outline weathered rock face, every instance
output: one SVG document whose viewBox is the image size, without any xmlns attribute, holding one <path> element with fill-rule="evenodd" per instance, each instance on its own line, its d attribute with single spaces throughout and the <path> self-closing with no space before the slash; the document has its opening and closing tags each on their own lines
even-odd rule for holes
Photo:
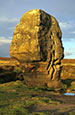
<svg viewBox="0 0 75 115">
<path fill-rule="evenodd" d="M 40 76 L 39 73 L 40 70 L 42 74 L 40 75 L 44 77 L 45 77 L 44 82 L 47 82 L 51 79 L 52 80 L 59 79 L 60 69 L 61 65 L 60 64 L 63 57 L 63 49 L 61 39 L 61 31 L 59 26 L 58 23 L 54 17 L 39 9 L 33 9 L 35 10 L 31 10 L 25 13 L 23 17 L 21 19 L 19 24 L 17 25 L 15 30 L 14 33 L 12 42 L 10 46 L 10 55 L 11 57 L 15 57 L 22 62 L 25 62 L 26 67 L 25 68 L 27 67 L 26 72 L 27 70 L 27 74 L 26 74 L 28 77 L 32 75 L 33 76 L 31 80 L 30 81 L 34 82 L 33 78 L 35 78 L 35 80 L 37 76 L 38 78 L 41 79 L 38 76 Z M 29 63 L 32 66 L 28 66 Z M 40 82 L 38 81 L 37 81 L 38 83 Z M 46 80 L 47 77 L 47 81 Z M 34 71 L 31 71 L 32 70 Z"/>
</svg>

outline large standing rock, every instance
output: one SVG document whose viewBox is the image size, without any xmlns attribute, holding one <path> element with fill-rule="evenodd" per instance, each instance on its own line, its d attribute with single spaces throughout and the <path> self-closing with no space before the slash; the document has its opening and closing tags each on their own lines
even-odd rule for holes
<svg viewBox="0 0 75 115">
<path fill-rule="evenodd" d="M 25 79 L 29 85 L 31 84 L 32 86 L 36 84 L 36 85 L 39 84 L 43 85 L 46 84 L 48 85 L 50 80 L 58 80 L 60 76 L 61 59 L 63 58 L 63 49 L 61 39 L 61 31 L 58 23 L 54 17 L 39 9 L 33 9 L 35 10 L 31 10 L 25 13 L 23 17 L 21 19 L 19 24 L 17 25 L 15 30 L 14 33 L 12 42 L 10 46 L 10 56 L 12 57 L 16 57 L 21 62 L 25 62 Z"/>
</svg>

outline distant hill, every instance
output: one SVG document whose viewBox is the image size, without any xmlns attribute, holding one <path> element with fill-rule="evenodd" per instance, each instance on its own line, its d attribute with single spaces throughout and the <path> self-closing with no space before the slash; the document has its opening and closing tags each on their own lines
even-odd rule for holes
<svg viewBox="0 0 75 115">
<path fill-rule="evenodd" d="M 67 63 L 75 64 L 75 59 L 63 59 L 62 62 L 62 64 L 69 64 Z"/>
<path fill-rule="evenodd" d="M 61 78 L 66 79 L 75 79 L 75 59 L 63 59 L 62 61 L 62 65 Z"/>
</svg>

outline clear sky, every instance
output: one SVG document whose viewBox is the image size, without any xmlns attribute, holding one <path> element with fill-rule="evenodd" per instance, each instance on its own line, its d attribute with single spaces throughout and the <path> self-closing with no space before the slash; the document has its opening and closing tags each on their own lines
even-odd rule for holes
<svg viewBox="0 0 75 115">
<path fill-rule="evenodd" d="M 0 0 L 0 57 L 5 57 L 9 56 L 9 49 L 10 43 L 12 39 L 13 33 L 16 26 L 19 22 L 21 17 L 22 17 L 24 13 L 31 9 L 41 9 L 52 15 L 56 18 L 59 23 L 60 27 L 62 31 L 62 39 L 64 48 L 65 56 L 64 58 L 71 58 L 69 59 L 74 58 L 75 60 L 75 0 Z"/>
</svg>

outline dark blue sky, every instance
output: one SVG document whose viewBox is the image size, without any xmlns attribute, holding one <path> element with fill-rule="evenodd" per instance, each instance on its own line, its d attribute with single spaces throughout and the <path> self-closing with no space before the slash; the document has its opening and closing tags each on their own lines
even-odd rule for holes
<svg viewBox="0 0 75 115">
<path fill-rule="evenodd" d="M 22 17 L 24 13 L 31 9 L 41 9 L 54 16 L 57 20 L 58 21 L 62 31 L 62 39 L 65 50 L 65 58 L 75 58 L 75 0 L 0 0 L 0 57 L 3 56 L 8 56 L 9 54 L 9 47 L 13 34 L 14 30 L 16 26 L 19 22 L 20 18 Z"/>
</svg>

